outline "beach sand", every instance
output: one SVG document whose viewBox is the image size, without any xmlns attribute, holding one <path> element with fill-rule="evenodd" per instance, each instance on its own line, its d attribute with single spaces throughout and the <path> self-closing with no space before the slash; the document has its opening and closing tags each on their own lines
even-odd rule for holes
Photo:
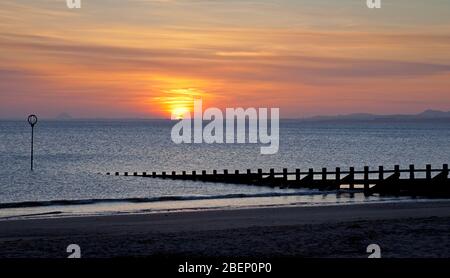
<svg viewBox="0 0 450 278">
<path fill-rule="evenodd" d="M 367 257 L 366 248 L 369 244 L 378 244 L 381 248 L 381 253 L 384 258 L 400 257 L 404 258 L 419 257 L 450 257 L 450 201 L 432 201 L 428 202 L 413 202 L 311 207 L 280 207 L 145 214 L 18 220 L 0 221 L 0 257 L 41 258 L 67 258 L 66 247 L 70 244 L 78 244 L 81 248 L 82 257 L 183 257 L 239 257 L 262 258 L 285 257 L 307 257 L 320 258 L 329 257 L 362 258 Z"/>
</svg>

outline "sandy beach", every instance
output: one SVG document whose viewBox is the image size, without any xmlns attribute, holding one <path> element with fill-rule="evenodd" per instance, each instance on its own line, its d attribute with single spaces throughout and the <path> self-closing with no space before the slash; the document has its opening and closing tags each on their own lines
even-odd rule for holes
<svg viewBox="0 0 450 278">
<path fill-rule="evenodd" d="M 221 210 L 150 214 L 60 218 L 0 221 L 0 258 L 67 258 L 66 247 L 70 244 L 77 244 L 81 247 L 82 257 L 168 257 L 175 256 L 198 257 L 306 257 L 320 258 L 327 257 L 362 258 L 367 257 L 366 246 L 373 243 L 380 245 L 384 258 L 434 257 L 450 257 L 450 201 L 420 202 L 346 205 L 342 206 L 261 208 L 255 209 Z"/>
</svg>

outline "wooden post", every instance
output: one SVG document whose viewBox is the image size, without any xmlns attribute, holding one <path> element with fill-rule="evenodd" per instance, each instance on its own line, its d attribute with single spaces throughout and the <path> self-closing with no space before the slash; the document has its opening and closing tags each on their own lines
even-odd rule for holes
<svg viewBox="0 0 450 278">
<path fill-rule="evenodd" d="M 239 175 L 239 170 L 235 170 L 235 175 Z"/>
<path fill-rule="evenodd" d="M 186 178 L 186 171 L 182 171 L 182 174 L 183 178 Z"/>
<path fill-rule="evenodd" d="M 412 163 L 409 167 L 410 175 L 410 180 L 414 180 L 415 178 L 415 167 Z"/>
<path fill-rule="evenodd" d="M 133 176 L 137 176 L 137 172 L 135 172 L 134 171 Z"/>
<path fill-rule="evenodd" d="M 247 175 L 251 175 L 251 169 L 247 169 Z"/>
<path fill-rule="evenodd" d="M 172 171 L 172 175 L 173 177 L 176 176 L 176 171 Z"/>
<path fill-rule="evenodd" d="M 365 166 L 364 169 L 364 192 L 368 192 L 369 190 L 369 166 Z"/>
<path fill-rule="evenodd" d="M 350 181 L 349 185 L 349 189 L 354 189 L 354 177 L 355 173 L 354 175 L 355 170 L 354 167 L 350 167 L 349 171 Z"/>
<path fill-rule="evenodd" d="M 213 175 L 216 176 L 217 176 L 217 170 L 213 170 Z"/>
<path fill-rule="evenodd" d="M 207 175 L 207 171 L 206 170 L 202 170 L 202 176 L 206 176 Z"/>
<path fill-rule="evenodd" d="M 125 171 L 124 176 L 128 176 L 128 172 L 126 172 Z"/>
<path fill-rule="evenodd" d="M 327 180 L 327 168 L 322 168 L 322 180 L 325 180 L 323 181 Z"/>
<path fill-rule="evenodd" d="M 428 164 L 426 166 L 426 178 L 427 180 L 431 180 L 431 175 L 432 177 L 431 170 L 431 166 L 432 165 Z"/>
<path fill-rule="evenodd" d="M 449 170 L 448 165 L 449 164 L 443 164 L 443 168 L 444 178 L 447 179 L 448 179 Z"/>
<path fill-rule="evenodd" d="M 196 179 L 196 171 L 192 171 L 192 178 L 195 179 Z"/>
<path fill-rule="evenodd" d="M 274 170 L 272 167 L 270 170 L 270 177 L 273 178 L 275 177 Z"/>
<path fill-rule="evenodd" d="M 156 172 L 152 172 L 152 177 L 155 178 L 157 173 Z"/>
<path fill-rule="evenodd" d="M 224 175 L 228 175 L 228 170 L 226 169 L 222 172 L 224 172 Z"/>
<path fill-rule="evenodd" d="M 296 169 L 296 180 L 299 181 L 300 179 L 300 169 Z"/>
<path fill-rule="evenodd" d="M 287 171 L 289 170 L 287 168 L 283 168 L 283 180 L 285 180 L 285 182 L 288 178 Z"/>
<path fill-rule="evenodd" d="M 314 180 L 314 169 L 313 168 L 309 168 L 308 172 L 308 176 L 313 180 Z"/>
<path fill-rule="evenodd" d="M 379 179 L 380 181 L 384 180 L 384 168 L 383 166 L 379 166 Z"/>
<path fill-rule="evenodd" d="M 399 165 L 395 165 L 394 168 L 394 174 L 399 177 L 400 175 L 400 166 Z"/>
<path fill-rule="evenodd" d="M 337 167 L 336 170 L 336 181 L 339 182 L 340 182 L 341 176 L 341 172 L 340 174 L 341 170 L 340 167 Z"/>
<path fill-rule="evenodd" d="M 144 172 L 142 173 L 143 177 L 146 177 L 148 175 L 146 174 L 148 173 Z"/>
<path fill-rule="evenodd" d="M 162 177 L 165 178 L 166 178 L 166 172 L 164 170 L 162 173 Z"/>
<path fill-rule="evenodd" d="M 119 176 L 119 172 L 115 172 L 115 176 Z"/>
<path fill-rule="evenodd" d="M 110 175 L 109 171 L 108 173 L 107 171 L 106 175 Z"/>
</svg>

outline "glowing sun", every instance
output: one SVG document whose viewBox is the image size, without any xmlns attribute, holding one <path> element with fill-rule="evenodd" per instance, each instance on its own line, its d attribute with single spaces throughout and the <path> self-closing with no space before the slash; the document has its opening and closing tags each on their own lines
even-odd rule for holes
<svg viewBox="0 0 450 278">
<path fill-rule="evenodd" d="M 179 120 L 184 118 L 186 113 L 189 113 L 190 111 L 191 110 L 187 107 L 179 106 L 175 107 L 172 107 L 171 110 L 172 119 Z"/>
</svg>

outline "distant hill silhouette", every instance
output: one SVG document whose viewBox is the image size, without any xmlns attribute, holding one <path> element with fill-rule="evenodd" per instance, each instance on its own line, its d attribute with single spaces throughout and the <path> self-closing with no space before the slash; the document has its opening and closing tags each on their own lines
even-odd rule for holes
<svg viewBox="0 0 450 278">
<path fill-rule="evenodd" d="M 427 110 L 421 113 L 416 115 L 417 117 L 424 118 L 446 118 L 450 117 L 450 111 L 446 112 L 435 110 Z"/>
<path fill-rule="evenodd" d="M 389 121 L 418 121 L 437 120 L 441 120 L 450 121 L 450 111 L 446 112 L 445 111 L 433 110 L 429 109 L 422 112 L 418 114 L 410 114 L 412 115 L 403 114 L 381 115 L 365 113 L 356 113 L 343 115 L 327 116 L 317 116 L 303 119 L 309 121 Z"/>
</svg>

